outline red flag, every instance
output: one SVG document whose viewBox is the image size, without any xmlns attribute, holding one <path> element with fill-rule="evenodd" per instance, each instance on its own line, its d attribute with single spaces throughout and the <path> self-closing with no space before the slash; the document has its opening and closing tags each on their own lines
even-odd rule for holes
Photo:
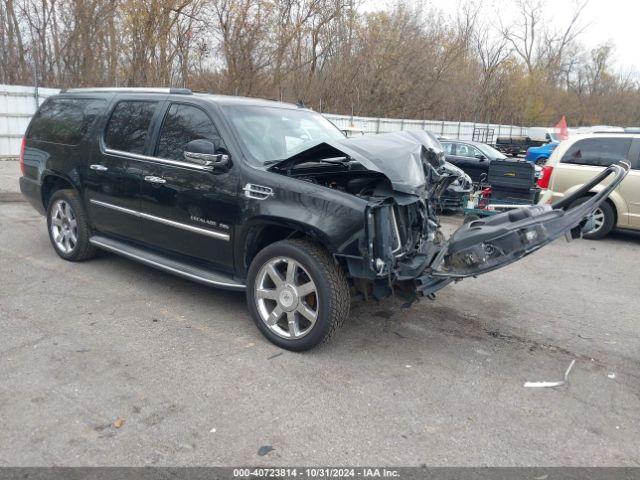
<svg viewBox="0 0 640 480">
<path fill-rule="evenodd" d="M 555 126 L 555 132 L 559 140 L 566 140 L 568 137 L 568 129 L 566 119 L 564 115 L 563 115 L 561 119 Z"/>
</svg>

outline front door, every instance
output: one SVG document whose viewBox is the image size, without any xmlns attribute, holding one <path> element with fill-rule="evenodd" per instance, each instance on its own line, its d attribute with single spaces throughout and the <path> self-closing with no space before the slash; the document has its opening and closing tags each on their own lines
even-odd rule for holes
<svg viewBox="0 0 640 480">
<path fill-rule="evenodd" d="M 194 140 L 209 140 L 226 153 L 226 148 L 210 116 L 199 106 L 187 103 L 171 103 L 166 110 L 152 155 L 153 159 L 145 163 L 141 175 L 140 209 L 143 215 L 141 228 L 145 243 L 158 248 L 210 263 L 222 270 L 233 271 L 232 235 L 239 212 L 237 169 L 230 165 L 220 169 L 215 169 L 184 159 L 185 145 Z"/>
<path fill-rule="evenodd" d="M 456 153 L 456 157 L 461 159 L 461 163 L 464 165 L 463 170 L 471 177 L 473 182 L 479 182 L 483 173 L 488 174 L 488 167 L 490 162 L 482 152 L 474 146 L 466 144 L 457 144 Z"/>
</svg>

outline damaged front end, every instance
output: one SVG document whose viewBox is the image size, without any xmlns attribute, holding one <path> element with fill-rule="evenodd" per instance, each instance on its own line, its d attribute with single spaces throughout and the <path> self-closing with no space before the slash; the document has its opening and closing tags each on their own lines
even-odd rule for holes
<svg viewBox="0 0 640 480">
<path fill-rule="evenodd" d="M 365 201 L 363 225 L 358 237 L 347 242 L 334 254 L 345 266 L 355 288 L 366 297 L 383 298 L 397 291 L 428 296 L 452 282 L 470 276 L 475 276 L 504 266 L 529 254 L 562 235 L 578 236 L 587 216 L 598 206 L 623 179 L 630 167 L 624 163 L 612 165 L 573 195 L 558 204 L 547 206 L 527 206 L 463 225 L 446 241 L 442 235 L 436 212 L 438 201 L 453 183 L 464 184 L 466 175 L 461 170 L 445 161 L 441 145 L 430 133 L 419 131 L 367 136 L 317 145 L 271 167 L 274 171 L 356 196 Z M 569 210 L 564 208 L 609 176 L 613 176 L 606 188 L 582 204 Z"/>
</svg>

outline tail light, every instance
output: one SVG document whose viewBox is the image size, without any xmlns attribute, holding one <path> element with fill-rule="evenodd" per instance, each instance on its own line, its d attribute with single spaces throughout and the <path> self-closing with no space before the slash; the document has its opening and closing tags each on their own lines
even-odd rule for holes
<svg viewBox="0 0 640 480">
<path fill-rule="evenodd" d="M 543 189 L 545 189 L 549 188 L 550 179 L 553 171 L 553 166 L 548 166 L 548 165 L 543 167 L 541 175 L 538 181 L 538 186 Z"/>
<path fill-rule="evenodd" d="M 23 176 L 25 175 L 25 171 L 24 158 L 26 143 L 26 139 L 24 136 L 21 143 L 20 155 L 19 158 L 20 169 Z"/>
</svg>

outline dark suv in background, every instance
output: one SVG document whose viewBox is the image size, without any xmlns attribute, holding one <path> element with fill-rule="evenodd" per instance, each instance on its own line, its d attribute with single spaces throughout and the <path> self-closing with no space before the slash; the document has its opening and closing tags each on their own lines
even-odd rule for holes
<svg viewBox="0 0 640 480">
<path fill-rule="evenodd" d="M 48 99 L 40 108 L 28 128 L 21 153 L 21 190 L 34 207 L 47 216 L 48 233 L 56 253 L 65 260 L 80 261 L 91 257 L 100 248 L 207 285 L 246 291 L 248 306 L 259 329 L 268 339 L 286 349 L 307 350 L 325 340 L 348 315 L 351 297 L 382 298 L 395 291 L 408 297 L 429 296 L 452 281 L 498 268 L 532 252 L 570 230 L 576 236 L 584 219 L 626 175 L 626 165 L 613 165 L 584 187 L 588 189 L 613 173 L 614 177 L 607 187 L 577 207 L 565 212 L 563 202 L 549 206 L 533 206 L 464 225 L 446 241 L 440 232 L 433 201 L 458 177 L 460 171 L 444 161 L 444 151 L 434 136 L 424 131 L 365 136 L 349 139 L 318 113 L 293 105 L 263 100 L 193 93 L 180 89 L 71 89 Z"/>
</svg>

